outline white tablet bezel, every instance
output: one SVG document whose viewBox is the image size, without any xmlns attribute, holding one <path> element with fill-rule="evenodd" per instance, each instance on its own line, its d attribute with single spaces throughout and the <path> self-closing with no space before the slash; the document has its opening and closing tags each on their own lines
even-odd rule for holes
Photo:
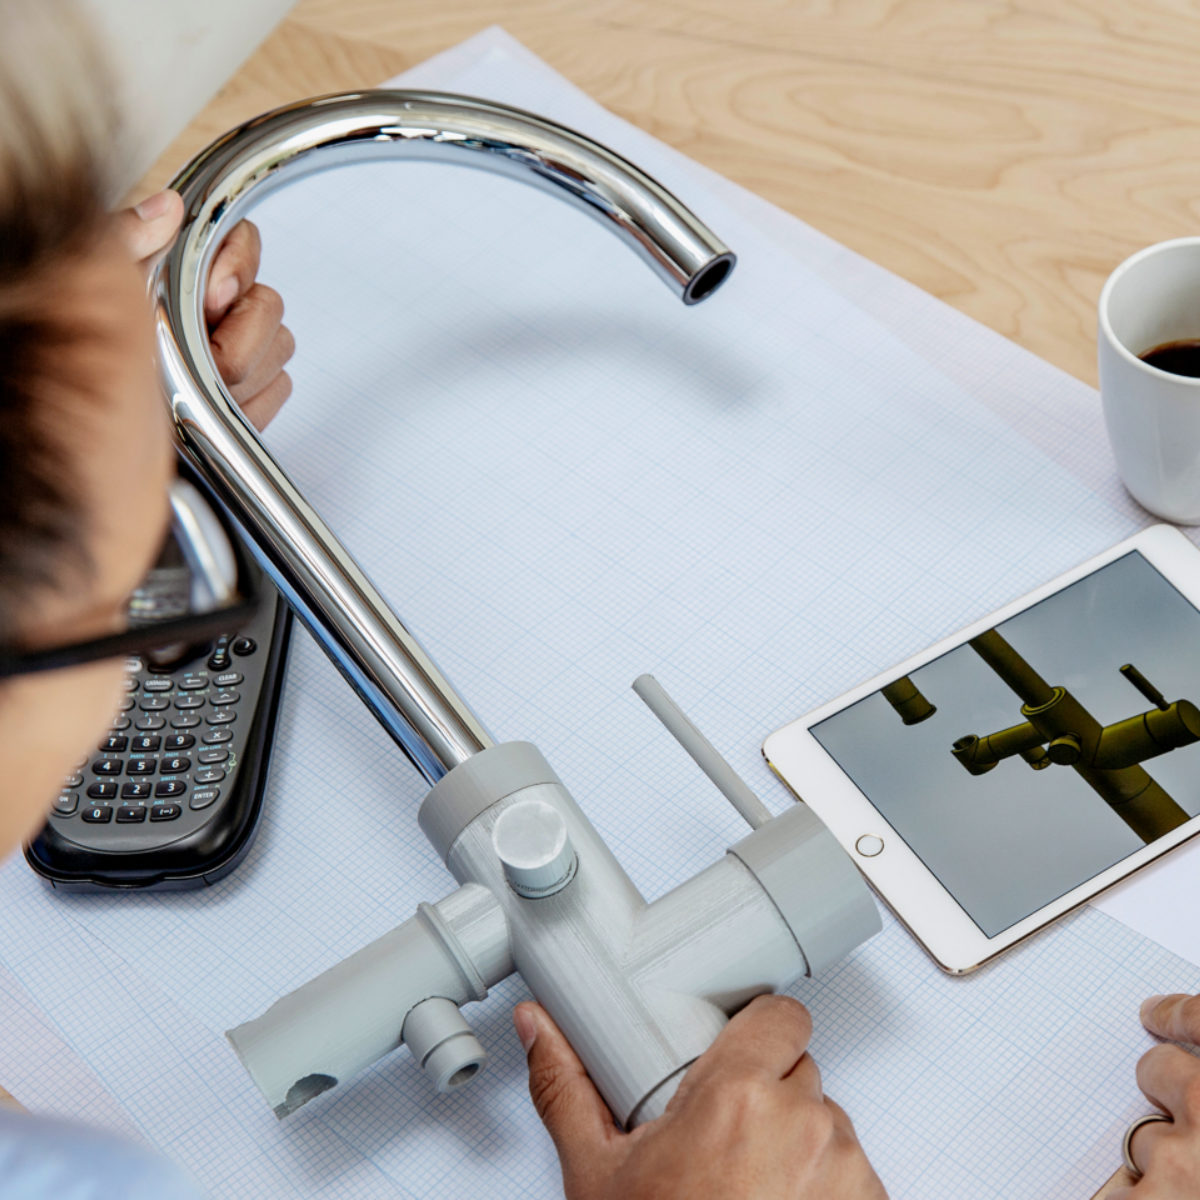
<svg viewBox="0 0 1200 1200">
<path fill-rule="evenodd" d="M 769 765 L 800 801 L 808 804 L 827 825 L 878 894 L 944 971 L 964 975 L 1200 832 L 1200 815 L 1079 885 L 996 936 L 988 937 L 818 742 L 811 731 L 812 727 L 1059 591 L 1131 551 L 1138 551 L 1200 610 L 1200 553 L 1174 526 L 1156 525 L 1117 545 L 1032 592 L 771 734 L 764 742 L 763 753 Z M 866 834 L 882 839 L 884 849 L 871 857 L 858 852 L 855 844 Z"/>
</svg>

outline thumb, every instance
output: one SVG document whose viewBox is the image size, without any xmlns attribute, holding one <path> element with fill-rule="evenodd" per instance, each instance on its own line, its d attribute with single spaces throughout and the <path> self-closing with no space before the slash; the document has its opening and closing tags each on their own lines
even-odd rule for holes
<svg viewBox="0 0 1200 1200">
<path fill-rule="evenodd" d="M 114 226 L 117 237 L 133 261 L 148 262 L 169 246 L 179 228 L 183 214 L 183 200 L 173 191 L 165 190 L 148 197 L 135 207 L 122 210 L 114 215 Z"/>
<path fill-rule="evenodd" d="M 514 1013 L 514 1023 L 527 1054 L 530 1092 L 535 1109 L 554 1142 L 567 1177 L 583 1174 L 597 1164 L 597 1158 L 616 1141 L 627 1136 L 617 1129 L 609 1110 L 571 1046 L 546 1012 L 537 1004 L 527 1002 L 518 1005 Z"/>
<path fill-rule="evenodd" d="M 1151 996 L 1141 1006 L 1141 1020 L 1147 1030 L 1158 1037 L 1182 1043 L 1200 1044 L 1200 997 L 1183 994 Z"/>
</svg>

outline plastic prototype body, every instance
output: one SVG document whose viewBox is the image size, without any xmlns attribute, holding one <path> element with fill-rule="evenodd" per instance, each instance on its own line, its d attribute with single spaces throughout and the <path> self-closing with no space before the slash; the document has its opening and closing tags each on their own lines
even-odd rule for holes
<svg viewBox="0 0 1200 1200">
<path fill-rule="evenodd" d="M 281 589 L 365 702 L 433 787 L 420 810 L 420 825 L 461 886 L 228 1034 L 248 1070 L 280 1117 L 404 1044 L 442 1091 L 475 1077 L 486 1056 L 459 1009 L 517 970 L 566 1033 L 622 1126 L 629 1127 L 661 1114 L 687 1066 L 710 1044 L 731 1014 L 753 997 L 824 969 L 879 929 L 879 914 L 855 867 L 818 819 L 802 804 L 775 818 L 739 781 L 717 780 L 753 828 L 716 863 L 650 904 L 644 900 L 542 755 L 529 743 L 494 745 L 475 716 L 270 455 L 225 389 L 210 359 L 203 319 L 203 280 L 222 236 L 264 191 L 324 167 L 383 155 L 463 162 L 514 175 L 564 198 L 616 231 L 688 304 L 710 296 L 733 267 L 733 254 L 681 204 L 647 175 L 595 142 L 528 113 L 470 98 L 416 92 L 371 92 L 323 98 L 277 110 L 234 130 L 199 155 L 174 182 L 185 202 L 185 226 L 155 275 L 161 377 L 180 443 L 241 522 Z M 714 778 L 716 754 L 680 713 L 671 728 Z"/>
<path fill-rule="evenodd" d="M 1023 701 L 1020 711 L 1027 721 L 988 735 L 965 735 L 955 741 L 950 752 L 971 775 L 981 775 L 995 768 L 1003 759 L 1018 755 L 1037 771 L 1056 765 L 1072 767 L 1145 843 L 1152 842 L 1191 819 L 1140 763 L 1200 740 L 1200 709 L 1187 699 L 1169 703 L 1132 663 L 1120 667 L 1121 674 L 1156 707 L 1104 727 L 1065 687 L 1049 685 L 995 628 L 972 638 L 968 644 Z M 907 725 L 926 718 L 936 711 L 906 676 L 890 687 L 902 691 L 904 708 L 894 696 L 888 697 Z M 904 713 L 922 712 L 914 721 Z"/>
</svg>

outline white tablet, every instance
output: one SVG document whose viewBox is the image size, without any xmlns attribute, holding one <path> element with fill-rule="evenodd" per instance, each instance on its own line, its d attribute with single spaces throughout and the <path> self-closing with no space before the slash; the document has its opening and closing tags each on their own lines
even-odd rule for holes
<svg viewBox="0 0 1200 1200">
<path fill-rule="evenodd" d="M 882 898 L 946 972 L 968 972 L 1200 831 L 1200 552 L 1173 527 L 1156 525 L 766 738 L 763 754 L 781 779 L 824 820 Z"/>
</svg>

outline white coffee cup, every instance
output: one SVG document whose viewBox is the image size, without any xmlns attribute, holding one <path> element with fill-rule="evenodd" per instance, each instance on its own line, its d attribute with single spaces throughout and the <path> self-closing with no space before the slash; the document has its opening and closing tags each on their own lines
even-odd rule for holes
<svg viewBox="0 0 1200 1200">
<path fill-rule="evenodd" d="M 1138 356 L 1158 346 L 1175 341 L 1200 339 L 1200 237 L 1187 237 L 1151 245 L 1125 260 L 1108 278 L 1099 301 L 1098 357 L 1101 396 L 1109 438 L 1121 478 L 1134 498 L 1155 515 L 1183 524 L 1200 524 L 1200 379 L 1172 374 L 1143 362 Z"/>
</svg>

